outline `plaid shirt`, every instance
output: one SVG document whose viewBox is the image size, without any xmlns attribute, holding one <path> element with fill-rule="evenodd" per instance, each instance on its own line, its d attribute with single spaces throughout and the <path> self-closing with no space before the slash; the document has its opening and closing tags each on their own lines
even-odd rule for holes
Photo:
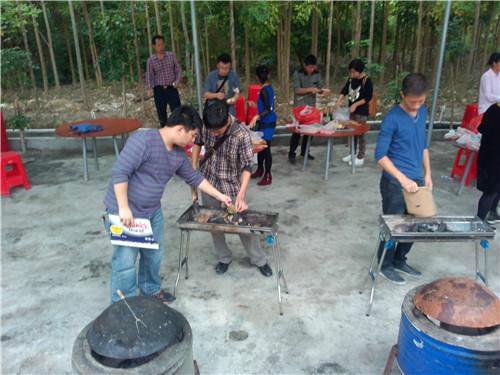
<svg viewBox="0 0 500 375">
<path fill-rule="evenodd" d="M 175 57 L 172 52 L 165 52 L 164 57 L 160 59 L 155 55 L 149 56 L 147 63 L 146 81 L 148 88 L 152 89 L 156 86 L 168 86 L 179 80 L 181 78 L 182 70 Z"/>
<path fill-rule="evenodd" d="M 238 195 L 241 187 L 241 175 L 244 170 L 251 170 L 253 154 L 253 148 L 250 133 L 243 124 L 232 118 L 232 123 L 228 131 L 230 135 L 205 164 L 201 168 L 201 172 L 204 177 L 221 192 L 229 196 L 233 199 Z M 204 145 L 207 151 L 214 146 L 219 137 L 212 135 L 204 126 L 202 130 L 198 135 L 195 143 L 200 146 Z"/>
</svg>

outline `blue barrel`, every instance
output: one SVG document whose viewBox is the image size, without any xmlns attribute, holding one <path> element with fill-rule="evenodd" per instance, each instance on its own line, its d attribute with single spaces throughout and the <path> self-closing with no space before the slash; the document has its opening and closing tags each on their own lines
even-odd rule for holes
<svg viewBox="0 0 500 375">
<path fill-rule="evenodd" d="M 418 287 L 409 292 L 406 296 L 403 303 L 398 342 L 397 364 L 404 375 L 423 374 L 430 374 L 434 375 L 443 374 L 500 374 L 500 327 L 485 334 L 473 336 L 463 335 L 450 332 L 436 325 L 414 307 L 413 298 L 421 287 Z"/>
</svg>

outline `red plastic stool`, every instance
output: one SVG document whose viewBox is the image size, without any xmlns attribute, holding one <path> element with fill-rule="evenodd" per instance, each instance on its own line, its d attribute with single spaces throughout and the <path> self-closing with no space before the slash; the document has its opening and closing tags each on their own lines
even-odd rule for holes
<svg viewBox="0 0 500 375">
<path fill-rule="evenodd" d="M 259 93 L 262 87 L 261 85 L 257 85 L 253 84 L 255 85 L 251 85 L 248 87 L 247 106 L 247 125 L 258 112 L 257 104 Z M 255 105 L 250 105 L 250 103 L 252 103 Z"/>
<path fill-rule="evenodd" d="M 29 190 L 31 186 L 28 180 L 23 163 L 18 153 L 13 151 L 6 152 L 1 152 L 1 194 L 4 196 L 10 196 L 10 188 L 23 185 L 26 190 Z"/>
<path fill-rule="evenodd" d="M 470 182 L 477 178 L 477 152 L 471 151 L 466 149 L 460 148 L 457 153 L 452 170 L 451 175 L 452 178 L 457 178 L 462 179 L 466 171 L 467 164 L 470 162 L 470 158 L 473 158 L 469 171 L 465 178 L 464 182 L 465 186 L 469 186 Z M 464 155 L 466 157 L 462 160 Z"/>
<path fill-rule="evenodd" d="M 246 118 L 245 113 L 245 101 L 244 97 L 240 95 L 237 100 L 235 104 L 235 109 L 236 117 L 240 122 L 245 123 Z"/>
<path fill-rule="evenodd" d="M 463 127 L 467 128 L 468 123 L 475 117 L 478 116 L 478 106 L 477 102 L 472 104 L 468 104 L 465 109 L 464 112 L 463 118 L 460 126 Z"/>
</svg>

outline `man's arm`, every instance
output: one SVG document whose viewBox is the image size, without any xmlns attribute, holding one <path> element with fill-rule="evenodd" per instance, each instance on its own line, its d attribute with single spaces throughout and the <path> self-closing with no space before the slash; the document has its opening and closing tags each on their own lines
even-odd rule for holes
<svg viewBox="0 0 500 375">
<path fill-rule="evenodd" d="M 233 71 L 234 75 L 230 78 L 228 77 L 231 82 L 231 86 L 233 89 L 234 94 L 232 98 L 227 99 L 227 103 L 231 105 L 235 104 L 240 94 L 240 88 L 241 84 L 239 76 L 235 73 Z"/>
<path fill-rule="evenodd" d="M 182 69 L 180 65 L 176 59 L 175 55 L 172 52 L 172 56 L 174 67 L 175 77 L 174 86 L 177 86 L 179 83 L 182 77 Z"/>
<path fill-rule="evenodd" d="M 241 187 L 236 199 L 235 203 L 237 211 L 240 212 L 244 211 L 248 209 L 248 206 L 245 200 L 246 193 L 248 188 L 251 177 L 251 173 L 249 170 L 245 169 L 242 173 L 241 178 Z"/>
<path fill-rule="evenodd" d="M 400 171 L 396 168 L 392 162 L 389 157 L 385 156 L 378 160 L 378 164 L 382 167 L 382 169 L 388 173 L 396 179 L 406 191 L 410 192 L 414 192 L 418 191 L 418 186 L 416 182 L 408 178 Z"/>
<path fill-rule="evenodd" d="M 424 149 L 423 154 L 423 160 L 424 176 L 424 180 L 425 186 L 432 190 L 433 187 L 430 163 L 430 156 L 429 151 L 428 149 Z"/>
<path fill-rule="evenodd" d="M 119 216 L 121 221 L 125 226 L 129 227 L 134 224 L 134 220 L 133 215 L 129 207 L 128 202 L 128 182 L 123 182 L 121 183 L 114 184 L 114 190 L 117 201 L 119 212 Z"/>
</svg>

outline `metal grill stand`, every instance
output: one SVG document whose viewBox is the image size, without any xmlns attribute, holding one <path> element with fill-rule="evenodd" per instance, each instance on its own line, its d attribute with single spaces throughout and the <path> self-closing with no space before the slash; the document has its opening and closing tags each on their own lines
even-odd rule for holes
<svg viewBox="0 0 500 375">
<path fill-rule="evenodd" d="M 268 214 L 273 220 L 272 225 L 259 227 L 247 226 L 238 226 L 230 224 L 200 224 L 194 221 L 193 207 L 190 207 L 181 217 L 177 222 L 177 225 L 181 230 L 180 244 L 179 248 L 178 271 L 173 290 L 174 297 L 176 295 L 180 278 L 181 270 L 185 268 L 185 279 L 189 279 L 189 256 L 191 231 L 198 231 L 211 232 L 215 231 L 230 234 L 245 234 L 266 235 L 266 242 L 268 246 L 272 247 L 277 281 L 277 292 L 279 312 L 283 316 L 282 299 L 282 291 L 288 294 L 289 292 L 281 262 L 279 237 L 277 230 L 277 220 L 278 214 L 272 213 Z M 259 213 L 255 212 L 248 212 L 255 215 L 258 214 L 266 215 L 266 213 Z M 203 209 L 203 206 L 196 210 Z"/>
<path fill-rule="evenodd" d="M 370 315 L 374 299 L 377 282 L 384 259 L 388 251 L 394 251 L 397 242 L 473 242 L 475 254 L 475 276 L 487 286 L 487 258 L 489 246 L 489 239 L 495 238 L 495 230 L 476 217 L 468 216 L 454 217 L 442 216 L 438 216 L 430 218 L 416 218 L 412 216 L 404 215 L 379 215 L 380 230 L 376 247 L 369 267 L 368 274 L 363 285 L 365 287 L 370 279 L 371 285 L 370 297 L 366 316 Z M 443 223 L 455 226 L 457 230 L 446 232 L 426 232 L 402 231 L 401 227 L 406 225 L 408 227 L 420 223 L 431 222 L 429 221 Z M 378 249 L 382 240 L 385 244 L 380 260 L 376 263 Z M 480 247 L 484 250 L 483 261 L 483 271 L 480 270 L 480 253 L 479 249 Z M 362 294 L 363 290 L 358 291 Z"/>
</svg>

